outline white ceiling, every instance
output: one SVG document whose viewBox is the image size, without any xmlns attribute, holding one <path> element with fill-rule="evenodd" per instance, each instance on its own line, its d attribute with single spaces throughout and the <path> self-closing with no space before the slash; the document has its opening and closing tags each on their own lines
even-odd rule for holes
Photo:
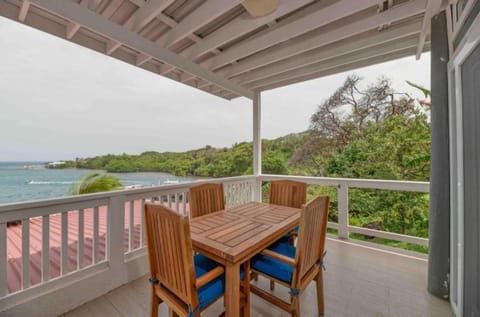
<svg viewBox="0 0 480 317">
<path fill-rule="evenodd" d="M 277 9 L 268 15 L 254 18 L 244 8 L 241 0 L 41 0 L 0 0 L 0 15 L 23 23 L 139 67 L 227 99 L 243 96 L 252 98 L 256 90 L 262 91 L 411 55 L 419 55 L 430 48 L 430 17 L 440 9 L 440 0 L 280 0 Z"/>
</svg>

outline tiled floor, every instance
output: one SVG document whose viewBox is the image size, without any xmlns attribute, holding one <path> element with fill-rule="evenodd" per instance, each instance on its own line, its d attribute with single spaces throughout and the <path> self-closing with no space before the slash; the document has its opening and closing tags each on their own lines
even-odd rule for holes
<svg viewBox="0 0 480 317">
<path fill-rule="evenodd" d="M 426 260 L 332 239 L 328 239 L 327 245 L 328 253 L 326 258 L 325 287 L 326 316 L 344 317 L 357 316 L 374 317 L 378 316 L 407 317 L 434 317 L 453 316 L 449 303 L 429 295 L 426 290 L 427 268 Z M 124 316 L 148 316 L 149 308 L 149 287 L 146 277 L 132 282 L 117 289 L 64 315 L 65 317 Z M 290 315 L 252 295 L 251 316 L 266 316 L 278 317 Z M 301 297 L 302 316 L 310 317 L 317 316 L 315 288 L 313 283 Z M 218 316 L 223 309 L 223 301 L 221 300 L 203 313 L 202 316 Z M 288 299 L 288 291 L 278 284 L 274 291 Z M 168 316 L 166 307 L 162 303 L 159 316 Z M 259 283 L 267 287 L 268 281 L 260 279 Z"/>
</svg>

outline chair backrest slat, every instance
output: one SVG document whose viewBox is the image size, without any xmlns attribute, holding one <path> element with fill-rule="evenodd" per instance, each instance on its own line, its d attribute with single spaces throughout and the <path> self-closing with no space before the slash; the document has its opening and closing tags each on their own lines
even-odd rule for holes
<svg viewBox="0 0 480 317">
<path fill-rule="evenodd" d="M 325 242 L 328 218 L 329 200 L 329 196 L 319 196 L 314 199 L 304 206 L 301 217 L 299 234 L 297 242 L 297 249 L 296 260 L 298 272 L 295 272 L 294 275 L 298 276 L 298 281 L 302 281 L 303 277 L 311 270 L 314 265 L 318 265 L 322 260 L 325 247 Z"/>
<path fill-rule="evenodd" d="M 213 212 L 225 209 L 225 200 L 224 193 L 223 184 L 212 183 L 208 183 L 190 188 L 189 200 L 190 206 L 190 217 L 193 218 L 197 217 Z"/>
<path fill-rule="evenodd" d="M 285 206 L 297 208 L 301 208 L 306 202 L 306 195 L 307 185 L 306 183 L 288 180 L 281 180 L 277 181 L 270 181 L 269 200 L 270 203 Z"/>
<path fill-rule="evenodd" d="M 190 235 L 188 218 L 183 217 L 172 210 L 160 204 L 156 204 L 146 203 L 144 208 L 150 269 L 151 277 L 158 279 L 159 283 L 187 304 L 192 303 L 196 295 L 192 245 Z"/>
</svg>

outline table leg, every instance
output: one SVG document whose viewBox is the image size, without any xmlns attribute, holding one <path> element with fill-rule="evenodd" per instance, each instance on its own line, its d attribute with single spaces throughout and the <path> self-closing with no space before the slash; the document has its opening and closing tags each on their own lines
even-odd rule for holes
<svg viewBox="0 0 480 317">
<path fill-rule="evenodd" d="M 226 308 L 225 306 L 226 317 L 240 317 L 240 269 L 241 263 L 227 263 L 226 268 L 226 281 L 225 300 Z"/>
</svg>

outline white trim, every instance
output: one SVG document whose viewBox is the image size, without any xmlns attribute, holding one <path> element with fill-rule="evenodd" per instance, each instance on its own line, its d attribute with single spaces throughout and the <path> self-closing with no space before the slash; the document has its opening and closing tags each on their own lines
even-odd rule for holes
<svg viewBox="0 0 480 317">
<path fill-rule="evenodd" d="M 459 234 L 458 218 L 456 213 L 454 211 L 456 206 L 458 206 L 458 191 L 453 189 L 457 188 L 457 156 L 458 158 L 457 149 L 458 140 L 457 138 L 456 121 L 457 113 L 455 105 L 455 78 L 451 76 L 454 72 L 454 68 L 452 63 L 449 63 L 448 71 L 449 91 L 449 137 L 450 181 L 450 263 L 450 281 L 449 297 L 452 308 L 456 316 L 459 316 L 458 297 L 458 289 L 460 289 L 458 272 L 459 268 L 459 260 L 455 254 L 457 250 L 453 245 L 457 245 Z M 455 284 L 453 288 L 451 285 Z"/>
<path fill-rule="evenodd" d="M 416 54 L 416 59 L 419 60 L 424 47 L 425 42 L 427 34 L 427 32 L 430 28 L 431 24 L 431 18 L 440 10 L 441 6 L 441 1 L 435 0 L 428 0 L 427 6 L 422 23 L 422 26 L 421 31 L 418 42 Z"/>
</svg>

